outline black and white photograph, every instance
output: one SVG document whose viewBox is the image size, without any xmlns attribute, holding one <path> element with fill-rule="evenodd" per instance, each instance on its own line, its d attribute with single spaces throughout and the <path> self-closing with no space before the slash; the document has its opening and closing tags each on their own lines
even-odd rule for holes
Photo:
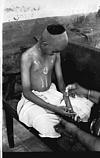
<svg viewBox="0 0 100 158">
<path fill-rule="evenodd" d="M 2 82 L 2 98 L 1 115 L 2 117 L 0 123 L 2 127 L 2 137 L 0 141 L 2 145 L 0 150 L 2 154 L 11 153 L 50 153 L 75 152 L 100 151 L 100 0 L 4 0 L 2 10 L 2 63 Z"/>
</svg>

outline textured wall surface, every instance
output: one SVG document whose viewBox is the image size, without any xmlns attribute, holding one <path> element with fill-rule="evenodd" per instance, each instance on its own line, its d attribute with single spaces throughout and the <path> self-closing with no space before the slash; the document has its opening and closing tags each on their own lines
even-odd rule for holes
<svg viewBox="0 0 100 158">
<path fill-rule="evenodd" d="M 24 20 L 40 18 L 46 17 L 63 16 L 68 16 L 76 14 L 86 14 L 88 13 L 97 11 L 100 5 L 100 1 L 98 0 L 90 0 L 92 1 L 86 0 L 66 0 L 55 0 L 57 1 L 51 0 L 16 0 L 5 0 L 4 7 L 4 16 L 3 21 L 6 22 L 15 21 Z"/>
</svg>

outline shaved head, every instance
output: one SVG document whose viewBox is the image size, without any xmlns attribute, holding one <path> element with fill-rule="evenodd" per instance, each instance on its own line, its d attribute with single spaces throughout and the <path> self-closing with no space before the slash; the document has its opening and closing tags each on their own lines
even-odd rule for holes
<svg viewBox="0 0 100 158">
<path fill-rule="evenodd" d="M 60 25 L 56 25 L 52 24 L 54 25 L 48 25 L 47 27 L 47 31 L 52 35 L 59 35 L 65 32 L 65 29 L 62 25 L 58 24 Z"/>
<path fill-rule="evenodd" d="M 54 46 L 59 45 L 57 46 L 64 48 L 62 47 L 67 46 L 68 41 L 68 37 L 65 29 L 62 25 L 48 25 L 43 32 L 42 37 L 43 41 L 45 41 L 49 44 L 52 44 Z"/>
<path fill-rule="evenodd" d="M 52 52 L 60 52 L 66 48 L 68 44 L 68 37 L 65 29 L 62 25 L 58 24 L 51 24 L 53 25 L 48 25 L 44 30 L 41 36 L 40 40 L 39 44 L 40 43 L 41 50 L 45 53 L 48 54 L 52 54 Z"/>
</svg>

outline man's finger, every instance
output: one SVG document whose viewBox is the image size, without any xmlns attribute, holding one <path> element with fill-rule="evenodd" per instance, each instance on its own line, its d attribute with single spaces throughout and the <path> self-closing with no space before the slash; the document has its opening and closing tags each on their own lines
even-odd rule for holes
<svg viewBox="0 0 100 158">
<path fill-rule="evenodd" d="M 71 93 L 76 93 L 76 89 L 70 89 L 69 91 L 68 89 L 68 94 Z"/>
<path fill-rule="evenodd" d="M 71 89 L 76 89 L 77 85 L 76 83 L 71 85 Z"/>
<path fill-rule="evenodd" d="M 64 110 L 67 112 L 69 111 L 69 108 L 67 107 L 66 106 Z"/>
<path fill-rule="evenodd" d="M 69 96 L 73 98 L 75 98 L 75 93 L 68 93 Z"/>
<path fill-rule="evenodd" d="M 66 112 L 65 115 L 71 117 L 76 115 L 76 113 L 72 112 Z"/>
<path fill-rule="evenodd" d="M 66 121 L 62 118 L 60 122 L 62 125 L 66 125 L 67 121 Z"/>
</svg>

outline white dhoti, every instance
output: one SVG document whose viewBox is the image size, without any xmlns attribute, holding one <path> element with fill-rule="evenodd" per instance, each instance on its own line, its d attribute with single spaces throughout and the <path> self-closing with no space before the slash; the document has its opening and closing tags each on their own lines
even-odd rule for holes
<svg viewBox="0 0 100 158">
<path fill-rule="evenodd" d="M 31 127 L 35 128 L 41 134 L 38 134 L 42 137 L 45 137 L 56 138 L 60 137 L 60 134 L 55 131 L 54 126 L 58 124 L 60 122 L 60 118 L 56 115 L 55 114 L 55 113 L 51 111 L 41 107 L 28 100 L 22 95 L 22 97 L 20 101 L 18 102 L 17 111 L 17 112 L 19 116 L 19 120 L 28 126 Z M 32 92 L 39 97 L 45 101 L 49 103 L 54 105 L 61 106 L 61 101 L 63 97 L 62 93 L 58 91 L 57 90 L 55 84 L 52 83 L 50 87 L 47 91 L 41 92 L 35 91 L 33 90 Z M 65 106 L 65 102 L 64 105 L 62 106 Z"/>
<path fill-rule="evenodd" d="M 25 124 L 29 127 L 33 127 L 34 128 L 38 131 L 40 136 L 43 137 L 57 138 L 61 136 L 60 134 L 55 131 L 54 126 L 58 124 L 60 121 L 60 117 L 56 115 L 55 114 L 55 113 L 47 109 L 41 107 L 28 100 L 22 95 L 22 97 L 20 101 L 18 102 L 17 111 L 19 118 L 19 120 Z M 63 97 L 63 95 L 61 92 L 57 91 L 55 84 L 52 83 L 50 87 L 47 91 L 41 92 L 35 91 L 33 90 L 32 92 L 39 97 L 45 101 L 51 104 L 58 106 L 66 106 L 64 101 L 62 101 Z M 71 99 L 71 103 L 73 107 L 74 110 L 79 117 L 84 121 L 88 120 L 90 113 L 92 105 L 92 102 L 91 102 L 85 98 L 81 99 L 82 98 L 69 98 Z M 89 108 L 88 106 L 89 104 Z"/>
</svg>

